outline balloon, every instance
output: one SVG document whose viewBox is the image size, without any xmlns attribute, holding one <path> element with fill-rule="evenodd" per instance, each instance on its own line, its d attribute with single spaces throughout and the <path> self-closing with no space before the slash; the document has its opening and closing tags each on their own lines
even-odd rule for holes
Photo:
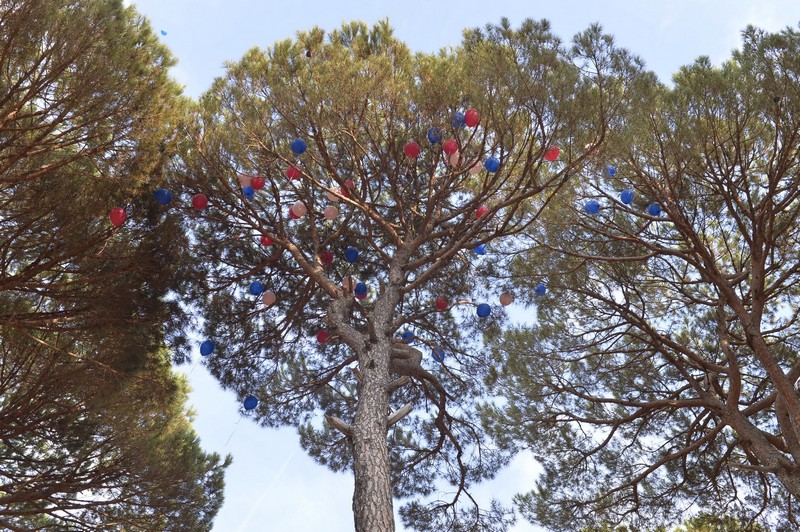
<svg viewBox="0 0 800 532">
<path fill-rule="evenodd" d="M 362 298 L 366 297 L 368 288 L 366 284 L 362 282 L 358 282 L 355 287 L 354 291 L 354 295 L 358 298 Z"/>
<path fill-rule="evenodd" d="M 634 198 L 634 193 L 631 189 L 626 189 L 621 192 L 620 197 L 622 203 L 627 205 L 628 204 L 632 203 L 632 202 Z"/>
<path fill-rule="evenodd" d="M 548 161 L 554 161 L 559 158 L 560 153 L 560 149 L 555 146 L 550 146 L 547 150 L 543 158 Z"/>
<path fill-rule="evenodd" d="M 450 165 L 455 167 L 456 165 L 457 167 L 460 161 L 460 155 L 458 151 L 456 151 L 456 152 L 450 155 L 448 159 Z"/>
<path fill-rule="evenodd" d="M 273 244 L 272 240 L 268 237 L 269 236 L 264 235 L 262 237 L 261 235 L 260 241 L 263 246 L 269 246 Z"/>
<path fill-rule="evenodd" d="M 237 177 L 241 187 L 250 186 L 252 183 L 252 176 L 247 175 L 243 174 L 239 174 Z"/>
<path fill-rule="evenodd" d="M 300 202 L 302 201 L 298 201 L 292 206 L 291 210 L 298 218 L 303 217 L 307 212 L 307 208 L 304 203 Z"/>
<path fill-rule="evenodd" d="M 348 276 L 343 279 L 342 286 L 343 290 L 348 291 L 352 291 L 354 288 L 356 284 L 355 280 L 350 276 Z"/>
<path fill-rule="evenodd" d="M 460 112 L 454 112 L 451 122 L 452 127 L 456 128 L 460 128 L 464 127 L 465 123 L 465 115 Z"/>
<path fill-rule="evenodd" d="M 289 215 L 290 219 L 295 220 L 300 218 L 293 210 L 291 207 L 289 210 Z"/>
<path fill-rule="evenodd" d="M 119 227 L 125 222 L 126 218 L 126 214 L 123 208 L 116 207 L 111 210 L 109 216 L 111 222 L 115 227 Z"/>
<path fill-rule="evenodd" d="M 257 296 L 261 295 L 263 291 L 263 285 L 259 281 L 255 281 L 251 283 L 249 287 L 249 291 L 252 295 Z"/>
<path fill-rule="evenodd" d="M 252 395 L 248 395 L 243 402 L 244 409 L 248 411 L 252 410 L 256 408 L 259 402 L 257 398 Z"/>
<path fill-rule="evenodd" d="M 479 218 L 485 215 L 489 210 L 488 206 L 482 205 L 476 211 L 476 218 Z"/>
<path fill-rule="evenodd" d="M 514 296 L 508 292 L 504 292 L 499 298 L 500 302 L 503 306 L 507 306 L 511 304 L 514 300 Z"/>
<path fill-rule="evenodd" d="M 473 251 L 478 255 L 484 255 L 487 253 L 487 249 L 486 244 L 479 244 L 473 248 Z"/>
<path fill-rule="evenodd" d="M 469 169 L 469 173 L 474 175 L 479 173 L 484 169 L 484 165 L 479 161 L 476 161 Z"/>
<path fill-rule="evenodd" d="M 267 291 L 263 293 L 262 298 L 262 302 L 267 306 L 271 306 L 276 302 L 277 298 L 276 294 L 271 291 Z"/>
<path fill-rule="evenodd" d="M 200 348 L 200 354 L 203 356 L 208 356 L 213 353 L 215 347 L 214 343 L 210 340 L 206 340 L 201 343 Z"/>
<path fill-rule="evenodd" d="M 326 250 L 324 251 L 320 251 L 319 253 L 319 257 L 322 264 L 329 264 L 333 262 L 334 258 L 334 256 L 332 252 Z"/>
<path fill-rule="evenodd" d="M 616 173 L 616 169 L 614 165 L 607 165 L 606 170 L 607 175 L 611 177 L 614 177 Z"/>
<path fill-rule="evenodd" d="M 325 218 L 329 220 L 332 220 L 336 218 L 339 214 L 339 212 L 337 208 L 333 206 L 326 206 L 323 212 Z"/>
<path fill-rule="evenodd" d="M 656 217 L 660 216 L 662 210 L 659 204 L 657 203 L 651 203 L 648 207 L 648 212 L 651 216 Z"/>
<path fill-rule="evenodd" d="M 468 109 L 465 115 L 465 122 L 468 127 L 474 127 L 478 125 L 480 121 L 480 116 L 479 112 L 473 109 Z"/>
<path fill-rule="evenodd" d="M 445 353 L 443 349 L 439 347 L 435 347 L 432 351 L 433 357 L 437 362 L 444 363 Z"/>
<path fill-rule="evenodd" d="M 443 150 L 447 155 L 451 155 L 458 151 L 458 145 L 456 139 L 449 139 L 443 143 Z"/>
<path fill-rule="evenodd" d="M 323 329 L 319 331 L 318 331 L 316 335 L 316 338 L 319 344 L 324 344 L 327 342 L 331 335 L 330 335 L 329 331 Z"/>
<path fill-rule="evenodd" d="M 595 200 L 588 200 L 584 206 L 584 210 L 589 214 L 593 215 L 598 213 L 600 208 L 599 202 Z"/>
<path fill-rule="evenodd" d="M 244 186 L 242 190 L 244 197 L 249 199 L 253 198 L 255 194 L 255 190 L 254 187 L 250 186 Z"/>
<path fill-rule="evenodd" d="M 286 171 L 286 176 L 290 179 L 296 179 L 300 178 L 302 174 L 301 173 L 300 169 L 296 166 L 289 166 Z"/>
<path fill-rule="evenodd" d="M 208 205 L 208 201 L 207 197 L 203 194 L 196 194 L 192 199 L 192 203 L 193 207 L 197 210 L 201 210 L 205 209 Z"/>
<path fill-rule="evenodd" d="M 333 202 L 339 202 L 340 200 L 339 196 L 338 196 L 334 193 L 330 191 L 326 191 L 326 195 L 327 199 Z"/>
<path fill-rule="evenodd" d="M 306 142 L 300 138 L 296 138 L 291 142 L 290 147 L 293 153 L 299 155 L 303 154 L 307 148 Z"/>
<path fill-rule="evenodd" d="M 420 154 L 420 148 L 419 144 L 413 141 L 411 141 L 406 144 L 404 149 L 404 153 L 407 158 L 417 158 Z"/>
<path fill-rule="evenodd" d="M 166 36 L 167 35 L 167 31 L 163 30 L 160 31 L 160 32 L 162 36 Z"/>
<path fill-rule="evenodd" d="M 265 179 L 262 177 L 254 177 L 253 179 L 252 177 L 251 185 L 253 189 L 257 190 L 261 190 L 265 185 Z"/>
<path fill-rule="evenodd" d="M 435 127 L 430 127 L 427 133 L 427 138 L 430 143 L 435 144 L 441 142 L 442 138 L 441 131 Z"/>
<path fill-rule="evenodd" d="M 535 290 L 535 294 L 540 297 L 545 295 L 547 291 L 547 289 L 545 285 L 541 283 L 536 285 Z"/>
<path fill-rule="evenodd" d="M 406 332 L 403 332 L 401 337 L 403 342 L 407 344 L 413 344 L 416 338 L 413 332 L 409 331 L 404 331 Z"/>
<path fill-rule="evenodd" d="M 499 171 L 500 163 L 498 159 L 493 157 L 489 157 L 484 163 L 484 166 L 488 172 L 493 173 Z"/>
<path fill-rule="evenodd" d="M 489 316 L 491 312 L 491 306 L 485 303 L 483 303 L 478 305 L 476 310 L 479 317 L 484 318 Z"/>
<path fill-rule="evenodd" d="M 159 189 L 154 192 L 154 196 L 157 202 L 161 205 L 168 205 L 172 200 L 172 196 L 171 192 L 165 189 Z"/>
<path fill-rule="evenodd" d="M 355 190 L 355 183 L 351 180 L 346 180 L 343 187 L 342 187 L 340 192 L 343 197 L 349 198 Z"/>
<path fill-rule="evenodd" d="M 442 311 L 446 310 L 448 306 L 448 302 L 446 298 L 441 296 L 435 299 L 435 306 L 438 311 Z"/>
<path fill-rule="evenodd" d="M 354 263 L 358 260 L 359 254 L 358 250 L 353 247 L 348 247 L 345 251 L 345 260 L 350 263 Z"/>
</svg>

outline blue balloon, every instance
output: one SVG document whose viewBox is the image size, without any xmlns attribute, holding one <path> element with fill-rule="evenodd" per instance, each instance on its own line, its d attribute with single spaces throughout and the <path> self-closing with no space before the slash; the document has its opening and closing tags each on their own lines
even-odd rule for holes
<svg viewBox="0 0 800 532">
<path fill-rule="evenodd" d="M 460 112 L 454 112 L 451 122 L 452 127 L 457 128 L 461 128 L 465 126 L 466 122 L 465 115 Z"/>
<path fill-rule="evenodd" d="M 487 253 L 487 249 L 486 244 L 481 244 L 474 247 L 473 250 L 477 255 L 484 255 Z"/>
<path fill-rule="evenodd" d="M 159 189 L 154 192 L 154 196 L 157 202 L 161 205 L 168 205 L 172 200 L 172 196 L 171 192 L 165 189 Z"/>
<path fill-rule="evenodd" d="M 252 395 L 248 395 L 243 402 L 244 409 L 248 411 L 255 409 L 259 403 L 258 398 Z"/>
<path fill-rule="evenodd" d="M 242 190 L 243 190 L 243 195 L 247 198 L 249 199 L 254 197 L 255 193 L 255 189 L 251 186 L 244 186 Z"/>
<path fill-rule="evenodd" d="M 599 202 L 595 200 L 588 200 L 584 206 L 585 211 L 589 214 L 593 215 L 598 213 L 600 208 Z"/>
<path fill-rule="evenodd" d="M 607 174 L 611 177 L 615 176 L 616 172 L 616 169 L 614 165 L 607 165 L 606 170 Z"/>
<path fill-rule="evenodd" d="M 477 315 L 482 318 L 488 317 L 491 312 L 491 306 L 485 303 L 482 303 L 477 306 Z"/>
<path fill-rule="evenodd" d="M 652 216 L 657 217 L 661 215 L 662 210 L 659 204 L 657 203 L 651 203 L 648 207 L 648 213 Z"/>
<path fill-rule="evenodd" d="M 348 247 L 345 251 L 345 259 L 347 262 L 354 263 L 358 260 L 359 254 L 358 250 L 353 247 Z"/>
<path fill-rule="evenodd" d="M 160 31 L 160 32 L 162 36 L 166 36 L 167 35 L 167 31 L 163 30 Z"/>
<path fill-rule="evenodd" d="M 441 142 L 442 138 L 442 134 L 439 129 L 435 127 L 430 127 L 427 133 L 427 138 L 430 143 L 435 144 Z"/>
<path fill-rule="evenodd" d="M 540 297 L 543 296 L 547 293 L 547 289 L 545 285 L 541 283 L 535 287 L 535 294 Z"/>
<path fill-rule="evenodd" d="M 203 356 L 208 356 L 213 353 L 215 347 L 214 343 L 210 340 L 206 340 L 201 343 L 200 348 L 200 354 Z"/>
<path fill-rule="evenodd" d="M 354 295 L 357 296 L 365 296 L 367 293 L 367 286 L 364 282 L 360 282 L 356 284 L 354 291 Z"/>
<path fill-rule="evenodd" d="M 439 347 L 437 347 L 432 350 L 433 352 L 433 357 L 436 361 L 441 363 L 443 362 L 445 357 L 445 350 Z"/>
<path fill-rule="evenodd" d="M 413 344 L 416 338 L 413 332 L 409 331 L 404 331 L 401 337 L 403 342 L 407 343 L 408 344 Z"/>
<path fill-rule="evenodd" d="M 255 281 L 251 283 L 249 287 L 249 291 L 252 295 L 257 296 L 261 295 L 263 291 L 263 287 L 262 283 L 258 281 Z"/>
<path fill-rule="evenodd" d="M 626 189 L 621 192 L 620 197 L 622 203 L 627 205 L 628 204 L 632 203 L 632 202 L 634 198 L 634 193 L 631 189 Z"/>
<path fill-rule="evenodd" d="M 302 138 L 297 138 L 292 141 L 290 146 L 293 153 L 300 155 L 306 151 L 307 147 L 306 143 Z"/>
<path fill-rule="evenodd" d="M 499 171 L 500 163 L 498 159 L 493 157 L 485 159 L 484 166 L 488 172 L 493 173 Z"/>
</svg>

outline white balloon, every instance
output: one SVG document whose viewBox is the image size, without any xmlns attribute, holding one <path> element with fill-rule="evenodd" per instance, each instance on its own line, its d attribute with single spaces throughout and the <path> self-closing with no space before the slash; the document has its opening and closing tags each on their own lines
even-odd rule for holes
<svg viewBox="0 0 800 532">
<path fill-rule="evenodd" d="M 243 174 L 239 174 L 238 177 L 239 182 L 242 187 L 251 186 L 252 180 L 252 176 L 245 175 Z"/>
<path fill-rule="evenodd" d="M 277 298 L 275 293 L 271 291 L 265 291 L 262 296 L 262 300 L 265 305 L 270 306 L 274 304 L 276 302 Z"/>
<path fill-rule="evenodd" d="M 449 156 L 449 162 L 451 166 L 458 166 L 458 165 L 460 161 L 460 155 L 458 151 L 455 152 Z"/>
<path fill-rule="evenodd" d="M 508 292 L 504 292 L 500 297 L 500 302 L 503 306 L 507 306 L 511 304 L 514 300 L 514 296 Z"/>
<path fill-rule="evenodd" d="M 328 200 L 335 202 L 339 202 L 340 200 L 340 198 L 333 193 L 329 191 L 326 191 L 326 196 Z"/>
<path fill-rule="evenodd" d="M 300 217 L 304 216 L 307 212 L 307 208 L 306 207 L 302 202 L 298 201 L 292 206 L 292 210 L 296 216 Z"/>
<path fill-rule="evenodd" d="M 476 161 L 469 169 L 469 173 L 474 175 L 480 173 L 484 168 L 483 164 L 479 161 Z"/>
</svg>

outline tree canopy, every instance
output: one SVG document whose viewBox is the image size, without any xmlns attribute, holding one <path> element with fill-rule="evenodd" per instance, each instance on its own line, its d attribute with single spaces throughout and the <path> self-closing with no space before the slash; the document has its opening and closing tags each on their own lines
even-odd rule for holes
<svg viewBox="0 0 800 532">
<path fill-rule="evenodd" d="M 575 524 L 624 523 L 637 527 L 674 523 L 697 507 L 712 508 L 781 529 L 796 527 L 800 479 L 800 404 L 797 389 L 800 366 L 797 345 L 800 119 L 800 33 L 790 28 L 774 35 L 751 27 L 743 32 L 743 46 L 718 68 L 702 57 L 676 74 L 672 89 L 655 83 L 645 91 L 646 104 L 630 117 L 623 132 L 598 151 L 597 165 L 554 199 L 554 215 L 528 232 L 530 251 L 511 266 L 530 302 L 534 275 L 548 278 L 549 296 L 537 301 L 536 324 L 510 331 L 494 343 L 495 362 L 503 367 L 491 390 L 507 398 L 509 404 L 485 412 L 494 432 L 508 447 L 532 449 L 545 468 L 535 490 L 517 499 L 527 518 L 557 530 L 574 530 Z"/>
<path fill-rule="evenodd" d="M 205 334 L 217 347 L 207 366 L 225 387 L 261 400 L 252 415 L 265 426 L 297 425 L 303 446 L 316 460 L 335 470 L 353 468 L 356 479 L 354 506 L 356 530 L 393 530 L 392 497 L 409 500 L 401 512 L 407 527 L 428 530 L 432 528 L 490 530 L 503 528 L 509 517 L 500 505 L 480 509 L 468 491 L 473 483 L 493 476 L 509 457 L 492 445 L 481 425 L 474 405 L 487 394 L 483 383 L 492 370 L 491 353 L 482 347 L 482 332 L 492 331 L 507 319 L 496 299 L 511 284 L 502 276 L 518 236 L 533 226 L 544 207 L 622 123 L 642 74 L 638 60 L 616 46 L 597 26 L 587 29 L 568 47 L 552 34 L 547 23 L 528 20 L 515 30 L 507 23 L 467 32 L 462 46 L 435 54 L 412 54 L 386 24 L 349 23 L 327 35 L 317 28 L 265 50 L 253 49 L 227 71 L 200 100 L 187 136 L 185 155 L 175 170 L 198 211 L 186 221 L 196 240 L 196 261 L 207 277 L 208 295 L 193 300 L 205 322 Z M 444 484 L 449 494 L 436 499 Z"/>
<path fill-rule="evenodd" d="M 176 146 L 172 128 L 183 118 L 180 90 L 166 75 L 173 59 L 134 10 L 112 0 L 12 0 L 0 6 L 0 278 L 0 527 L 11 530 L 49 529 L 136 530 L 179 529 L 208 530 L 222 500 L 222 474 L 227 461 L 201 450 L 186 413 L 186 384 L 173 375 L 165 344 L 182 347 L 184 315 L 171 290 L 190 280 L 192 268 L 181 263 L 186 244 L 176 217 L 166 214 L 151 197 Z M 108 217 L 115 208 L 131 217 L 122 229 Z"/>
</svg>

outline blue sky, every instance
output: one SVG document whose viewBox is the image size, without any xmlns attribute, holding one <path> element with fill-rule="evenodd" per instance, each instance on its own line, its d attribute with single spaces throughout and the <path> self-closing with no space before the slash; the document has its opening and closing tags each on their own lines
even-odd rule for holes
<svg viewBox="0 0 800 532">
<path fill-rule="evenodd" d="M 800 23 L 800 3 L 795 0 L 777 1 L 712 0 L 677 1 L 569 0 L 544 2 L 500 0 L 372 2 L 232 0 L 141 0 L 133 1 L 157 31 L 167 32 L 162 38 L 181 62 L 171 72 L 190 96 L 199 96 L 224 69 L 224 62 L 237 60 L 252 46 L 265 48 L 300 31 L 317 25 L 329 31 L 354 18 L 370 24 L 387 17 L 398 36 L 416 51 L 430 52 L 460 43 L 462 29 L 498 22 L 505 15 L 516 27 L 524 18 L 550 19 L 554 32 L 565 40 L 595 21 L 616 37 L 618 43 L 642 57 L 662 81 L 669 82 L 672 72 L 704 54 L 717 64 L 726 59 L 738 45 L 741 30 L 749 23 L 773 31 Z M 351 512 L 352 480 L 349 475 L 335 474 L 312 462 L 300 449 L 296 433 L 292 429 L 274 430 L 261 428 L 239 414 L 239 406 L 231 393 L 223 392 L 201 365 L 184 367 L 194 388 L 190 400 L 197 414 L 195 425 L 206 450 L 232 454 L 235 459 L 226 476 L 226 501 L 217 518 L 214 532 L 314 531 L 345 532 L 353 530 Z M 493 496 L 508 502 L 514 493 L 532 488 L 537 468 L 529 456 L 522 456 L 496 480 L 478 491 L 484 501 Z M 526 523 L 519 523 L 513 532 L 541 530 Z"/>
</svg>

